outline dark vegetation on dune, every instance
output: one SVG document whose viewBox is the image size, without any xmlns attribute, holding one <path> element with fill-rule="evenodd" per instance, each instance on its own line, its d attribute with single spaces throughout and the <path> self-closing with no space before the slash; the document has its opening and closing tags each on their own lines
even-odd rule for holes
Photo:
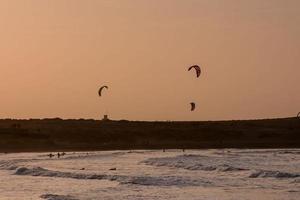
<svg viewBox="0 0 300 200">
<path fill-rule="evenodd" d="M 296 148 L 300 148 L 300 118 L 294 118 L 253 120 L 231 121 L 178 122 L 157 122 L 125 121 L 127 120 L 115 121 L 83 120 L 64 120 L 58 118 L 54 119 L 11 120 L 11 119 L 0 120 L 0 151 L 5 152 L 28 151 L 55 151 L 62 150 L 66 151 L 85 150 L 104 150 L 127 149 L 142 149 L 193 148 Z"/>
</svg>

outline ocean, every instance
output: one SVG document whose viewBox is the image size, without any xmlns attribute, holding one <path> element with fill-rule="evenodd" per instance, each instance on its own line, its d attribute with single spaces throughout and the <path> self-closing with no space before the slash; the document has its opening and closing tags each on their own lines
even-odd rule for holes
<svg viewBox="0 0 300 200">
<path fill-rule="evenodd" d="M 75 152 L 68 152 L 58 158 L 57 152 L 52 152 L 53 157 L 49 157 L 50 153 L 20 153 L 0 154 L 0 200 L 33 200 L 37 199 L 56 200 L 113 200 L 117 199 L 128 200 L 155 200 L 160 199 L 167 200 L 171 199 L 180 200 L 240 200 L 253 199 L 258 200 L 275 199 L 295 200 L 300 198 L 300 149 L 240 149 L 178 150 L 143 150 L 121 151 Z"/>
</svg>

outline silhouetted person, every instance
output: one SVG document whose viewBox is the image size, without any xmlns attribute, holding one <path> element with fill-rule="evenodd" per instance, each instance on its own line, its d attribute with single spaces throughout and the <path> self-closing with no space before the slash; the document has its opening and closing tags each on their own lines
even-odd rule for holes
<svg viewBox="0 0 300 200">
<path fill-rule="evenodd" d="M 59 159 L 60 157 L 60 153 L 58 151 L 57 156 Z"/>
<path fill-rule="evenodd" d="M 52 158 L 54 156 L 51 152 L 48 156 L 50 157 L 48 158 Z"/>
</svg>

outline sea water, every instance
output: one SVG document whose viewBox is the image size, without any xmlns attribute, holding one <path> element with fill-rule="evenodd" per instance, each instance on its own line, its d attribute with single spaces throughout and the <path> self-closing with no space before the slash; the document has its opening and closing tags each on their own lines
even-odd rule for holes
<svg viewBox="0 0 300 200">
<path fill-rule="evenodd" d="M 254 149 L 250 150 L 230 149 L 212 150 L 163 150 L 115 151 L 89 152 L 68 152 L 63 156 L 57 157 L 57 151 L 51 159 L 48 153 L 24 153 L 0 154 L 0 199 L 11 200 L 41 199 L 56 200 L 93 200 L 97 199 L 106 200 L 119 199 L 126 200 L 175 199 L 186 200 L 195 199 L 199 200 L 203 199 L 214 200 L 218 199 L 227 200 L 253 199 L 257 200 L 264 199 L 280 200 L 285 199 L 295 200 L 300 198 L 300 149 Z"/>
</svg>

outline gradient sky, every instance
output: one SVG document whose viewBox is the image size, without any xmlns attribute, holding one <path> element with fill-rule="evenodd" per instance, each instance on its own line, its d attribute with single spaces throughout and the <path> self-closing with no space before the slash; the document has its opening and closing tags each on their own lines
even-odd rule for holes
<svg viewBox="0 0 300 200">
<path fill-rule="evenodd" d="M 100 118 L 106 110 L 113 119 L 150 120 L 206 120 L 264 118 L 295 116 L 300 110 L 300 0 L 140 0 L 0 0 L 0 94 L 0 118 L 43 118 L 50 117 L 73 118 Z M 187 71 L 187 66 L 197 64 L 202 66 L 203 73 L 200 79 L 194 78 L 194 74 Z M 97 89 L 106 83 L 110 88 L 101 99 L 97 97 Z M 189 101 L 197 102 L 197 109 L 194 113 L 189 111 Z"/>
</svg>

